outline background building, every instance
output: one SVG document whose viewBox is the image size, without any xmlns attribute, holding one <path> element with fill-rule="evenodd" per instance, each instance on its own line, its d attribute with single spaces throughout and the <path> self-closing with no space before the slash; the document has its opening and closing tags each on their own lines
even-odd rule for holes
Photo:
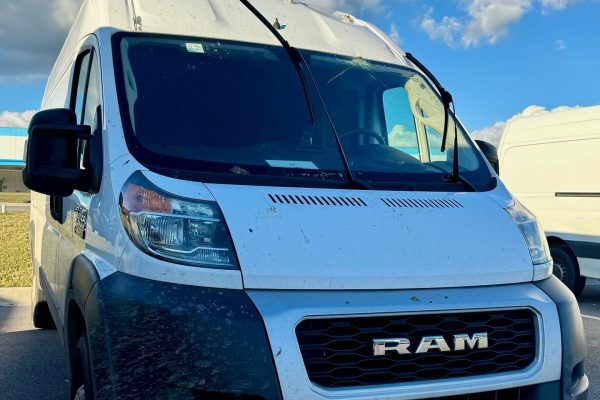
<svg viewBox="0 0 600 400">
<path fill-rule="evenodd" d="M 0 192 L 24 192 L 28 191 L 22 181 L 21 171 L 25 165 L 23 160 L 24 156 L 25 144 L 28 136 L 26 129 L 14 128 L 0 128 Z"/>
</svg>

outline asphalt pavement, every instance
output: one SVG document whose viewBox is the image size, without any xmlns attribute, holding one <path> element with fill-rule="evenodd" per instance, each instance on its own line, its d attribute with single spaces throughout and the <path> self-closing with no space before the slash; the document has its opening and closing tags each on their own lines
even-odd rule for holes
<svg viewBox="0 0 600 400">
<path fill-rule="evenodd" d="M 30 299 L 30 289 L 0 289 L 0 399 L 7 400 L 67 400 L 69 396 L 69 390 L 68 375 L 65 358 L 58 334 L 55 330 L 39 330 L 34 328 L 31 322 Z"/>
<path fill-rule="evenodd" d="M 69 384 L 65 356 L 57 332 L 52 330 L 48 331 L 34 329 L 31 323 L 29 289 L 0 289 L 0 400 L 66 400 L 69 396 Z M 591 382 L 590 400 L 600 399 L 600 283 L 594 282 L 588 285 L 579 300 L 586 332 L 589 354 L 586 364 L 586 369 Z"/>
</svg>

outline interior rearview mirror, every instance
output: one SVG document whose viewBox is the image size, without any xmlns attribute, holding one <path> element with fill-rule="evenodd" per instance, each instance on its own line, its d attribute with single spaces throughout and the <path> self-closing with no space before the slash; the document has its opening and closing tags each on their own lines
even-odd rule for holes
<svg viewBox="0 0 600 400">
<path fill-rule="evenodd" d="M 90 126 L 78 125 L 75 111 L 68 109 L 52 109 L 39 112 L 32 119 L 28 131 L 29 135 L 26 152 L 25 167 L 23 171 L 23 180 L 26 186 L 33 191 L 56 196 L 70 196 L 74 190 L 81 186 L 86 172 L 80 168 L 79 149 L 81 141 L 89 141 L 91 137 Z"/>
<path fill-rule="evenodd" d="M 493 145 L 485 141 L 479 140 L 475 140 L 476 143 L 486 158 L 493 168 L 496 173 L 499 174 L 499 161 L 498 157 L 497 148 Z"/>
</svg>

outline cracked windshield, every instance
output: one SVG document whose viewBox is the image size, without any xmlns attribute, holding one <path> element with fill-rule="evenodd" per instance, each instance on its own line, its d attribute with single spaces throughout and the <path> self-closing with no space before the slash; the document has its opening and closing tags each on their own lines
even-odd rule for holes
<svg viewBox="0 0 600 400">
<path fill-rule="evenodd" d="M 119 91 L 121 108 L 129 142 L 134 144 L 137 158 L 148 166 L 166 173 L 176 170 L 217 182 L 232 175 L 241 183 L 261 180 L 268 184 L 296 184 L 299 179 L 306 185 L 343 185 L 346 181 L 343 157 L 335 136 L 337 132 L 351 173 L 370 187 L 384 189 L 450 191 L 465 189 L 448 181 L 454 159 L 454 125 L 451 117 L 448 129 L 447 151 L 441 152 L 445 110 L 438 96 L 424 78 L 407 68 L 367 60 L 306 51 L 302 52 L 311 70 L 303 75 L 315 77 L 316 87 L 310 78 L 305 88 L 284 48 L 263 45 L 211 40 L 192 41 L 173 37 L 157 38 L 134 34 L 117 37 L 117 75 L 125 90 Z M 460 173 L 478 190 L 487 190 L 492 178 L 489 169 L 459 125 L 456 130 L 458 136 Z"/>
</svg>

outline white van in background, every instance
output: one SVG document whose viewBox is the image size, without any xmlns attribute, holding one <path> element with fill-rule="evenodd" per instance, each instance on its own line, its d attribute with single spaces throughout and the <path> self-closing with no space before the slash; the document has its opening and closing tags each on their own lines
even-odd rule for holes
<svg viewBox="0 0 600 400">
<path fill-rule="evenodd" d="M 549 114 L 516 119 L 507 126 L 499 147 L 500 170 L 502 180 L 519 200 L 537 216 L 546 232 L 554 263 L 554 273 L 578 295 L 585 286 L 585 277 L 600 279 L 600 106 L 596 106 Z"/>
</svg>

